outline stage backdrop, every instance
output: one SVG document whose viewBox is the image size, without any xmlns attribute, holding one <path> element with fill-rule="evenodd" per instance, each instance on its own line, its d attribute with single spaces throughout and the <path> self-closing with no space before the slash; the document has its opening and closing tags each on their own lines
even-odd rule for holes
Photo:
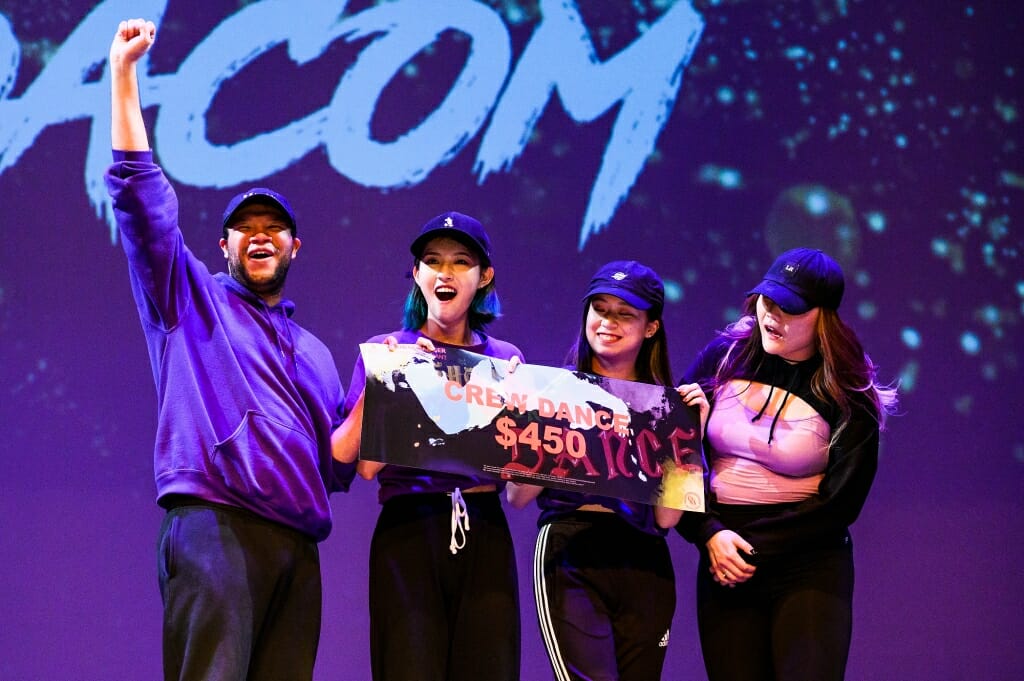
<svg viewBox="0 0 1024 681">
<path fill-rule="evenodd" d="M 407 246 L 421 222 L 449 208 L 477 216 L 490 231 L 504 316 L 491 331 L 520 345 L 531 363 L 559 365 L 581 321 L 580 296 L 593 270 L 609 259 L 635 258 L 655 268 L 666 279 L 672 364 L 677 376 L 716 329 L 734 317 L 745 293 L 783 248 L 821 246 L 844 264 L 848 283 L 841 313 L 858 330 L 885 378 L 901 381 L 902 412 L 884 437 L 875 490 L 853 530 L 858 571 L 850 680 L 1017 679 L 1024 669 L 1022 597 L 1024 441 L 1021 397 L 1024 300 L 1021 13 L 1019 3 L 879 0 L 595 0 L 350 2 L 201 0 L 0 1 L 0 208 L 4 253 L 0 277 L 2 468 L 0 488 L 0 679 L 155 679 L 160 673 L 160 615 L 154 544 L 162 514 L 154 503 L 151 454 L 155 424 L 152 377 L 101 177 L 109 158 L 109 83 L 105 60 L 117 21 L 138 15 L 158 21 L 158 41 L 142 66 L 142 92 L 155 153 L 178 190 L 186 242 L 216 271 L 225 265 L 217 246 L 221 210 L 233 193 L 257 183 L 282 190 L 297 208 L 304 246 L 288 282 L 299 320 L 326 341 L 347 384 L 359 341 L 397 326 L 412 261 Z M 335 531 L 322 546 L 325 608 L 317 679 L 367 680 L 367 550 L 378 509 L 375 485 L 357 481 L 351 493 L 334 497 Z M 679 599 L 665 679 L 702 679 L 692 596 L 696 551 L 672 535 Z M 520 563 L 524 680 L 551 678 L 535 621 L 529 577 L 537 511 L 510 511 Z"/>
</svg>

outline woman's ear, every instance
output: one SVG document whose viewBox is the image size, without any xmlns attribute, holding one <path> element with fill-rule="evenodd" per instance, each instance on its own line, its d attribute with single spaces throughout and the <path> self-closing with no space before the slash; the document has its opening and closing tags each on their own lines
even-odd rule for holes
<svg viewBox="0 0 1024 681">
<path fill-rule="evenodd" d="M 492 282 L 494 278 L 494 271 L 493 267 L 489 266 L 481 274 L 480 281 L 478 285 L 478 289 L 484 288 Z"/>
</svg>

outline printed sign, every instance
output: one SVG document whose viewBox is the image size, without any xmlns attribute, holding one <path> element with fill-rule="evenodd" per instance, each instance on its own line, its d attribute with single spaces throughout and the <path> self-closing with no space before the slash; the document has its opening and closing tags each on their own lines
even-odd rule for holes
<svg viewBox="0 0 1024 681">
<path fill-rule="evenodd" d="M 363 459 L 465 475 L 492 475 L 497 478 L 595 494 L 690 511 L 704 512 L 704 469 L 697 410 L 684 404 L 675 389 L 522 363 L 509 374 L 507 361 L 450 348 L 439 348 L 434 355 L 404 344 L 392 351 L 382 344 L 364 344 L 360 347 L 367 374 L 361 453 Z"/>
</svg>

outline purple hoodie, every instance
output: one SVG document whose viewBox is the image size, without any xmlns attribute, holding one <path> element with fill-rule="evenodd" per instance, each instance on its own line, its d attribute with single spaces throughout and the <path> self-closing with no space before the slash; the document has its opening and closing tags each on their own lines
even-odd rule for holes
<svg viewBox="0 0 1024 681">
<path fill-rule="evenodd" d="M 131 287 L 144 329 L 157 391 L 158 422 L 154 458 L 158 501 L 176 493 L 241 508 L 295 529 L 319 541 L 327 537 L 332 527 L 328 493 L 348 488 L 356 469 L 333 461 L 329 435 L 341 423 L 343 392 L 332 354 L 320 340 L 291 320 L 294 304 L 286 299 L 272 307 L 225 273 L 212 274 L 185 245 L 178 223 L 177 195 L 149 152 L 114 152 L 114 163 L 105 175 L 129 265 Z"/>
</svg>

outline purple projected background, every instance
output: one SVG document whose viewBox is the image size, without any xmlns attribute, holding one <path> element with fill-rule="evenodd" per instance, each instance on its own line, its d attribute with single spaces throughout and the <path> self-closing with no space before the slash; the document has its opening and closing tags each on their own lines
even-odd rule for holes
<svg viewBox="0 0 1024 681">
<path fill-rule="evenodd" d="M 266 184 L 286 193 L 297 208 L 304 245 L 287 287 L 299 320 L 331 346 L 346 386 L 360 341 L 397 326 L 411 262 L 407 244 L 422 221 L 448 208 L 480 217 L 495 240 L 498 289 L 507 314 L 491 330 L 520 346 L 531 363 L 559 365 L 579 323 L 581 291 L 596 266 L 616 257 L 641 259 L 665 276 L 671 301 L 666 319 L 676 375 L 716 329 L 734 317 L 744 294 L 780 250 L 799 244 L 823 247 L 843 262 L 849 282 L 841 313 L 854 325 L 886 378 L 902 380 L 902 413 L 883 437 L 880 471 L 866 509 L 853 529 L 858 573 L 849 679 L 1017 679 L 1024 673 L 1024 648 L 1012 643 L 1022 626 L 1024 433 L 1020 392 L 1024 309 L 1021 8 L 1014 3 L 910 3 L 887 0 L 643 2 L 436 2 L 36 1 L 0 2 L 0 192 L 6 251 L 0 278 L 2 474 L 0 511 L 0 679 L 153 679 L 160 675 L 160 613 L 154 548 L 160 521 L 151 473 L 156 398 L 120 245 L 111 241 L 100 174 L 109 160 L 109 98 L 104 61 L 117 19 L 163 15 L 142 87 L 153 146 L 179 191 L 186 242 L 214 269 L 223 269 L 217 223 L 226 200 L 245 185 Z M 366 597 L 368 544 L 377 513 L 376 486 L 358 480 L 350 494 L 334 497 L 335 531 L 322 546 L 325 607 L 317 679 L 369 679 Z M 691 595 L 697 551 L 672 534 L 679 599 L 664 678 L 703 679 Z M 510 512 L 520 565 L 524 681 L 551 678 L 536 624 L 529 578 L 537 511 Z M 577 8 L 597 59 L 619 66 L 584 74 L 571 65 L 585 44 L 567 28 Z M 480 160 L 503 142 L 506 155 Z M 460 74 L 480 67 L 463 89 Z"/>
</svg>

